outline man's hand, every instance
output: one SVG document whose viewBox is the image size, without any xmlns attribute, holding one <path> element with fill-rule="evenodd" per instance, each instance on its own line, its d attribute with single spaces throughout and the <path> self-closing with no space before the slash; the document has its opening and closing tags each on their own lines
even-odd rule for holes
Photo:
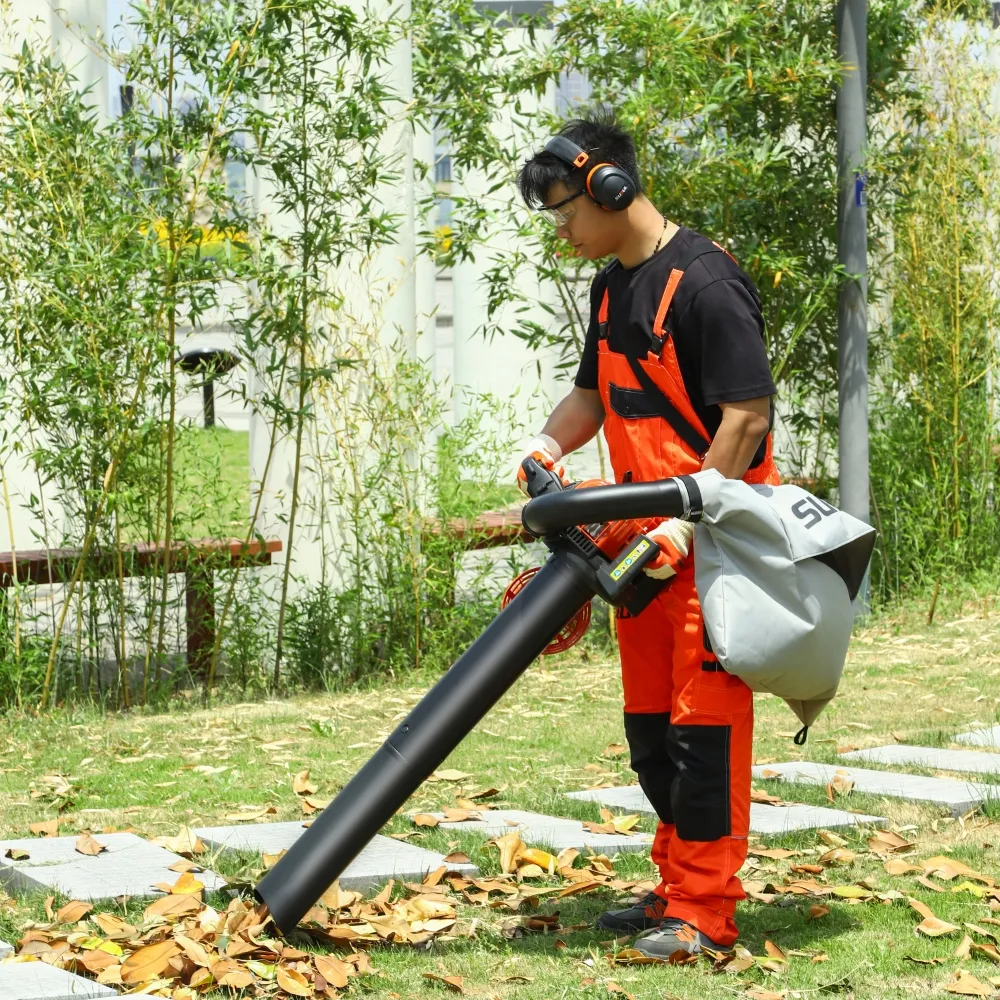
<svg viewBox="0 0 1000 1000">
<path fill-rule="evenodd" d="M 556 464 L 562 456 L 562 451 L 558 443 L 549 435 L 542 433 L 529 442 L 528 449 L 518 464 L 516 478 L 518 487 L 522 494 L 527 495 L 527 484 L 525 474 L 522 466 L 523 460 L 530 457 L 538 461 L 546 470 L 553 471 L 560 477 L 564 487 L 569 485 L 569 481 L 566 476 L 564 467 Z"/>
<path fill-rule="evenodd" d="M 660 553 L 644 567 L 644 573 L 655 579 L 665 580 L 676 575 L 688 554 L 695 527 L 694 523 L 674 518 L 662 522 L 652 531 L 647 534 L 660 547 Z"/>
</svg>

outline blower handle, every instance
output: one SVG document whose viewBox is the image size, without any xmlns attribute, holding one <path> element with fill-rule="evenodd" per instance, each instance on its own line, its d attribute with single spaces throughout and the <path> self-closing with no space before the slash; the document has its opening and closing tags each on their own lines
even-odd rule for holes
<svg viewBox="0 0 1000 1000">
<path fill-rule="evenodd" d="M 533 457 L 529 456 L 522 461 L 521 467 L 525 474 L 527 492 L 531 499 L 560 492 L 563 490 L 562 480 L 558 474 L 552 470 L 547 469 Z"/>
<path fill-rule="evenodd" d="M 677 517 L 693 521 L 699 520 L 702 512 L 701 492 L 695 480 L 690 475 L 649 482 L 621 484 L 558 491 L 547 489 L 522 508 L 522 523 L 526 530 L 536 537 L 552 535 L 573 526 L 611 521 L 655 517 Z"/>
</svg>

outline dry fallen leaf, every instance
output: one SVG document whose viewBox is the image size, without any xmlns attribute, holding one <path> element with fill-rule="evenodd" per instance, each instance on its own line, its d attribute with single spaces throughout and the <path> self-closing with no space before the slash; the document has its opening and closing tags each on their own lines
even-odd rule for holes
<svg viewBox="0 0 1000 1000">
<path fill-rule="evenodd" d="M 843 848 L 847 846 L 848 841 L 842 837 L 825 829 L 821 829 L 816 833 L 819 839 L 828 846 L 836 848 Z"/>
<path fill-rule="evenodd" d="M 786 955 L 781 948 L 769 940 L 765 940 L 764 948 L 769 957 L 777 961 L 787 963 L 788 960 Z"/>
<path fill-rule="evenodd" d="M 59 819 L 54 819 L 29 825 L 30 832 L 37 835 L 43 835 L 46 837 L 56 837 L 58 834 Z"/>
<path fill-rule="evenodd" d="M 348 966 L 337 958 L 327 955 L 314 955 L 313 961 L 317 970 L 326 982 L 337 988 L 345 988 L 348 984 Z"/>
<path fill-rule="evenodd" d="M 959 970 L 952 981 L 944 986 L 945 991 L 955 994 L 970 996 L 982 996 L 987 997 L 993 995 L 993 990 L 968 973 L 963 970 Z"/>
<path fill-rule="evenodd" d="M 491 841 L 500 851 L 501 870 L 505 873 L 509 873 L 515 870 L 517 860 L 524 848 L 524 844 L 515 830 Z"/>
<path fill-rule="evenodd" d="M 451 782 L 461 781 L 473 775 L 453 769 L 445 769 L 433 772 L 428 780 L 439 780 Z"/>
<path fill-rule="evenodd" d="M 175 941 L 169 940 L 143 947 L 136 951 L 122 964 L 121 976 L 123 984 L 132 985 L 143 983 L 147 980 L 160 978 L 169 967 L 170 959 L 181 953 L 181 948 Z"/>
<path fill-rule="evenodd" d="M 75 923 L 80 920 L 93 909 L 93 905 L 82 901 L 73 900 L 63 905 L 55 914 L 55 921 L 58 923 Z"/>
<path fill-rule="evenodd" d="M 461 976 L 453 975 L 439 975 L 425 971 L 423 975 L 425 979 L 442 984 L 453 991 L 464 995 L 465 991 L 463 985 L 463 980 Z"/>
<path fill-rule="evenodd" d="M 916 927 L 916 931 L 926 936 L 933 937 L 945 936 L 959 931 L 958 927 L 936 917 L 927 917 Z"/>
<path fill-rule="evenodd" d="M 303 974 L 295 970 L 284 967 L 278 966 L 275 973 L 275 978 L 279 987 L 286 992 L 296 996 L 307 997 L 312 997 L 316 994 L 312 985 L 308 982 Z"/>
<path fill-rule="evenodd" d="M 299 795 L 313 795 L 318 789 L 316 785 L 310 781 L 310 770 L 307 768 L 295 775 L 292 783 L 294 792 Z"/>
<path fill-rule="evenodd" d="M 450 864 L 466 864 L 470 863 L 470 859 L 468 855 L 463 852 L 452 852 L 444 857 L 444 861 Z"/>
<path fill-rule="evenodd" d="M 6 852 L 4 857 L 14 860 L 27 860 L 31 857 L 27 850 L 10 848 Z"/>
<path fill-rule="evenodd" d="M 826 916 L 831 912 L 829 908 L 821 904 L 813 904 L 809 907 L 807 920 L 811 921 L 816 919 L 820 919 Z"/>
<path fill-rule="evenodd" d="M 412 822 L 419 827 L 433 827 L 437 826 L 439 822 L 438 818 L 430 814 L 424 813 L 418 813 L 412 817 Z"/>
<path fill-rule="evenodd" d="M 874 837 L 868 839 L 868 846 L 874 853 L 891 853 L 902 852 L 912 849 L 915 845 L 893 832 L 884 830 L 879 830 Z"/>
<path fill-rule="evenodd" d="M 95 856 L 103 852 L 107 851 L 107 847 L 88 834 L 84 834 L 79 837 L 75 843 L 75 850 L 79 853 L 90 856 Z"/>
</svg>

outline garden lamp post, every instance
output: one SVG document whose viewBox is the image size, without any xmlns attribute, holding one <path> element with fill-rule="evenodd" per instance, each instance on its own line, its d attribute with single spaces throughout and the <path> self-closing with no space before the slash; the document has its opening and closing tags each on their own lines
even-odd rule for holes
<svg viewBox="0 0 1000 1000">
<path fill-rule="evenodd" d="M 186 372 L 203 376 L 202 388 L 203 398 L 204 426 L 208 428 L 215 426 L 214 397 L 214 381 L 216 377 L 229 371 L 237 364 L 237 357 L 230 352 L 220 349 L 198 348 L 181 353 L 179 361 L 180 367 Z"/>
</svg>

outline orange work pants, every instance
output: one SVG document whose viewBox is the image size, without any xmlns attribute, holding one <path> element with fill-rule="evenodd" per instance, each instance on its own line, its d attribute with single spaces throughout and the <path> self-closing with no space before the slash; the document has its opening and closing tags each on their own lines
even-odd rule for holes
<svg viewBox="0 0 1000 1000">
<path fill-rule="evenodd" d="M 681 571 L 647 608 L 634 618 L 620 611 L 617 626 L 624 691 L 625 730 L 631 753 L 631 765 L 660 820 L 652 849 L 652 859 L 662 879 L 656 891 L 667 903 L 666 916 L 682 919 L 724 947 L 736 941 L 735 906 L 746 895 L 736 874 L 746 858 L 749 823 L 753 713 L 752 692 L 742 681 L 722 670 L 710 648 L 694 584 L 693 558 L 688 560 Z"/>
</svg>

